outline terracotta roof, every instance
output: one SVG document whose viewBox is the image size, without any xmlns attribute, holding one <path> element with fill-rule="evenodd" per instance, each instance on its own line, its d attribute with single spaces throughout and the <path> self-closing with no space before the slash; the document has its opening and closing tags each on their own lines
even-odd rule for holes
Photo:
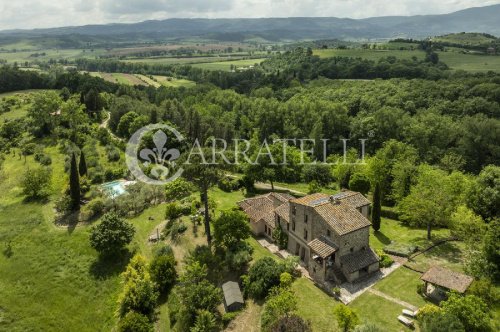
<svg viewBox="0 0 500 332">
<path fill-rule="evenodd" d="M 322 193 L 317 193 L 309 195 L 299 198 L 290 200 L 292 202 L 298 204 L 310 206 L 316 206 L 324 204 L 332 201 L 336 199 L 344 203 L 346 203 L 356 208 L 362 207 L 363 206 L 370 205 L 370 201 L 364 196 L 361 193 L 347 190 L 345 190 L 333 195 L 329 195 Z"/>
<path fill-rule="evenodd" d="M 308 243 L 308 247 L 316 253 L 323 259 L 329 256 L 338 250 L 333 246 L 325 241 L 325 240 L 320 238 L 316 238 Z"/>
<path fill-rule="evenodd" d="M 363 206 L 370 205 L 370 201 L 363 195 L 361 193 L 347 190 L 341 192 L 331 196 L 331 199 L 338 199 L 342 202 L 344 202 L 356 208 L 362 207 Z"/>
<path fill-rule="evenodd" d="M 328 202 L 329 200 L 330 195 L 329 195 L 322 193 L 317 193 L 313 194 L 291 200 L 291 202 L 298 204 L 310 206 L 314 206 L 318 204 L 322 204 Z"/>
<path fill-rule="evenodd" d="M 280 218 L 288 223 L 289 222 L 290 206 L 289 202 L 285 202 L 287 203 L 284 203 L 277 208 L 275 210 L 276 213 Z"/>
<path fill-rule="evenodd" d="M 314 207 L 315 211 L 329 224 L 338 235 L 343 235 L 351 232 L 371 225 L 370 221 L 363 216 L 356 208 L 342 202 L 343 203 L 336 204 L 330 203 L 324 204 Z"/>
<path fill-rule="evenodd" d="M 421 280 L 425 281 L 438 286 L 444 287 L 444 288 L 457 291 L 461 293 L 464 293 L 470 285 L 474 279 L 467 275 L 460 273 L 438 266 L 433 266 L 426 272 L 422 275 Z"/>
<path fill-rule="evenodd" d="M 344 256 L 340 258 L 343 267 L 348 273 L 352 273 L 379 261 L 379 257 L 376 254 L 370 247 L 366 249 L 351 253 Z"/>
<path fill-rule="evenodd" d="M 273 228 L 275 227 L 275 221 L 274 216 L 275 212 L 288 222 L 289 216 L 289 211 L 288 202 L 293 196 L 287 194 L 271 192 L 267 194 L 246 199 L 237 203 L 240 208 L 247 214 L 252 222 L 258 222 L 262 219 L 269 226 Z"/>
</svg>

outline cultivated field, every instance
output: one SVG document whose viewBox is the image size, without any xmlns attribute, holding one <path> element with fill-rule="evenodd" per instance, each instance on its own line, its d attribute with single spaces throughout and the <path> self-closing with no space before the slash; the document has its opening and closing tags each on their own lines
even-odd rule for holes
<svg viewBox="0 0 500 332">
<path fill-rule="evenodd" d="M 449 52 L 438 52 L 440 60 L 448 65 L 451 69 L 475 72 L 500 71 L 500 56 L 495 56 L 475 54 L 465 54 L 451 51 Z M 425 52 L 418 50 L 376 50 L 354 49 L 348 49 L 344 50 L 340 49 L 320 49 L 314 50 L 314 54 L 323 57 L 331 57 L 338 56 L 360 58 L 377 61 L 381 58 L 392 56 L 404 59 L 410 59 L 414 56 L 421 60 L 425 57 Z"/>
<path fill-rule="evenodd" d="M 224 61 L 205 63 L 194 64 L 193 66 L 196 67 L 208 70 L 215 70 L 230 71 L 232 67 L 237 70 L 245 69 L 260 63 L 266 59 L 261 58 L 259 59 L 249 59 L 230 61 Z"/>
</svg>

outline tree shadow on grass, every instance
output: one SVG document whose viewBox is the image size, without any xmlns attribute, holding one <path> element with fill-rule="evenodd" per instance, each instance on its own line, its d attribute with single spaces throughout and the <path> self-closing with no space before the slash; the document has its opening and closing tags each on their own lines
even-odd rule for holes
<svg viewBox="0 0 500 332">
<path fill-rule="evenodd" d="M 98 259 L 91 264 L 89 271 L 92 276 L 96 279 L 106 279 L 119 274 L 125 270 L 125 268 L 133 255 L 132 251 L 124 250 L 119 253 L 113 256 L 109 256 L 99 255 Z"/>
<path fill-rule="evenodd" d="M 59 226 L 67 227 L 68 234 L 72 234 L 80 221 L 80 211 L 76 211 L 68 214 L 63 215 L 59 216 L 56 216 L 55 224 Z"/>
<path fill-rule="evenodd" d="M 391 243 L 390 237 L 389 239 L 385 234 L 384 234 L 380 231 L 375 231 L 373 234 L 382 244 L 387 245 Z"/>
</svg>

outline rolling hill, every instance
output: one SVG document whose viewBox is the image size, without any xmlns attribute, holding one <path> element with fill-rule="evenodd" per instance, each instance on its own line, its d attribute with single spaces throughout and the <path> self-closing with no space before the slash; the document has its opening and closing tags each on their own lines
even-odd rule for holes
<svg viewBox="0 0 500 332">
<path fill-rule="evenodd" d="M 80 44 L 91 42 L 108 42 L 153 41 L 184 38 L 196 38 L 233 41 L 242 41 L 254 38 L 259 38 L 271 41 L 289 41 L 310 39 L 377 39 L 401 37 L 419 38 L 461 32 L 483 32 L 500 36 L 500 5 L 472 8 L 441 15 L 393 16 L 358 19 L 327 17 L 260 18 L 254 19 L 181 19 L 153 20 L 130 24 L 93 25 L 44 29 L 0 31 L 0 45 L 20 39 L 39 40 L 61 40 L 61 44 L 67 42 L 69 35 L 74 44 L 77 39 Z"/>
</svg>

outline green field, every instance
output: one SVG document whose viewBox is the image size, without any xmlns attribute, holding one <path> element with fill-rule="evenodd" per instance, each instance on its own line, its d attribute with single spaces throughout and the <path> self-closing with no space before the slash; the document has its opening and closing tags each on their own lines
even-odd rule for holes
<svg viewBox="0 0 500 332">
<path fill-rule="evenodd" d="M 394 56 L 398 58 L 406 59 L 410 59 L 414 56 L 421 60 L 423 60 L 425 56 L 425 52 L 421 51 L 412 51 L 406 50 L 402 51 L 398 50 L 379 50 L 357 49 L 318 49 L 313 51 L 313 54 L 318 56 L 322 58 L 335 57 L 333 56 L 348 57 L 361 58 L 370 60 L 377 61 L 381 58 L 390 56 Z"/>
<path fill-rule="evenodd" d="M 42 50 L 23 51 L 15 52 L 0 52 L 0 59 L 7 60 L 7 63 L 12 63 L 17 62 L 21 64 L 25 62 L 33 62 L 37 61 L 44 62 L 48 61 L 51 59 L 58 60 L 62 59 L 69 60 L 74 60 L 80 58 L 90 58 L 92 59 L 107 52 L 103 49 L 95 49 L 93 53 L 89 50 L 77 49 L 44 49 Z M 38 52 L 39 56 L 33 56 Z M 45 53 L 45 56 L 40 54 Z"/>
<path fill-rule="evenodd" d="M 232 66 L 236 69 L 245 69 L 260 63 L 266 59 L 248 59 L 232 61 L 224 61 L 205 63 L 201 63 L 195 64 L 192 66 L 208 70 L 215 70 L 230 71 Z"/>
<path fill-rule="evenodd" d="M 474 72 L 500 71 L 500 56 L 494 56 L 475 54 L 465 54 L 457 52 L 438 52 L 440 60 L 448 65 L 452 70 L 462 70 Z M 370 60 L 377 61 L 381 58 L 389 56 L 393 56 L 404 59 L 410 59 L 414 56 L 423 61 L 425 54 L 423 51 L 415 50 L 416 51 L 403 50 L 376 50 L 354 49 L 348 49 L 344 50 L 338 49 L 320 49 L 314 50 L 314 54 L 324 58 L 336 56 L 362 58 Z"/>
<path fill-rule="evenodd" d="M 191 87 L 196 85 L 196 83 L 192 81 L 186 79 L 172 78 L 173 77 L 158 76 L 154 75 L 156 76 L 152 76 L 156 79 L 157 82 L 164 86 L 169 87 L 176 87 L 174 88 L 181 87 Z"/>
</svg>

